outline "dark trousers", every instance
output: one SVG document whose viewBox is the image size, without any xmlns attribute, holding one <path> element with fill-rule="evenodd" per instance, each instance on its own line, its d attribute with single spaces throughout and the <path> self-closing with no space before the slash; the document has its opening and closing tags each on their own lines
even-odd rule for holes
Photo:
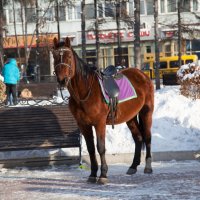
<svg viewBox="0 0 200 200">
<path fill-rule="evenodd" d="M 15 84 L 7 84 L 6 82 L 6 93 L 7 97 L 6 100 L 6 104 L 9 104 L 9 101 L 11 105 L 13 103 L 15 105 L 17 104 L 17 85 Z M 12 101 L 11 96 L 11 94 L 13 98 L 13 102 Z"/>
</svg>

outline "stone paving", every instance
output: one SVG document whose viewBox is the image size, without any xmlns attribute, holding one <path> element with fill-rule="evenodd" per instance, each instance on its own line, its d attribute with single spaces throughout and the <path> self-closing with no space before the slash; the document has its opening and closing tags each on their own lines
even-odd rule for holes
<svg viewBox="0 0 200 200">
<path fill-rule="evenodd" d="M 156 200 L 174 200 L 172 199 L 183 200 L 189 199 L 194 200 L 200 199 L 200 161 L 173 161 L 169 162 L 153 162 L 153 169 L 154 171 L 152 175 L 143 174 L 144 165 L 142 164 L 138 169 L 137 174 L 131 176 L 125 175 L 128 168 L 128 164 L 119 164 L 109 165 L 109 173 L 108 171 L 109 183 L 106 185 L 90 184 L 86 182 L 89 172 L 88 166 L 84 165 L 84 169 L 80 169 L 79 166 L 68 166 L 50 167 L 41 169 L 29 169 L 25 168 L 19 169 L 0 169 L 0 199 L 3 200 L 69 200 L 75 200 L 121 200 L 147 200 L 151 199 Z"/>
</svg>

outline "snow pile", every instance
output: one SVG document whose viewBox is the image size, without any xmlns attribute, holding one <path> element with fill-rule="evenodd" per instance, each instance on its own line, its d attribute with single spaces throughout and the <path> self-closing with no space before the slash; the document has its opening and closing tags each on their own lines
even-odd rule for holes
<svg viewBox="0 0 200 200">
<path fill-rule="evenodd" d="M 193 100 L 184 96 L 180 94 L 180 86 L 165 86 L 160 89 L 155 91 L 155 107 L 153 116 L 152 137 L 152 152 L 179 151 L 196 151 L 200 150 L 200 99 Z M 114 154 L 133 153 L 135 146 L 132 136 L 126 124 L 125 123 L 115 126 L 114 131 L 111 126 L 106 126 L 106 154 Z M 46 157 L 51 155 L 56 156 L 74 155 L 78 155 L 78 148 L 68 148 L 66 149 L 44 150 L 25 151 L 15 152 L 0 152 L 0 159 L 23 158 Z M 82 155 L 88 155 L 86 144 L 83 137 L 82 144 Z M 69 95 L 67 91 L 63 92 L 64 97 Z M 59 93 L 60 101 L 62 100 Z"/>
<path fill-rule="evenodd" d="M 200 109 L 200 99 L 194 100 L 190 99 L 180 94 L 180 86 L 167 86 L 155 91 L 155 107 L 153 116 L 152 137 L 152 152 L 177 151 L 181 151 L 200 150 L 200 112 L 198 112 Z M 125 123 L 115 126 L 114 131 L 111 126 L 106 126 L 106 153 L 108 154 L 129 153 L 133 153 L 135 145 L 130 132 L 126 124 Z M 83 154 L 87 154 L 87 151 L 84 139 L 83 140 Z"/>
<path fill-rule="evenodd" d="M 198 83 L 200 82 L 200 66 L 196 66 L 196 64 L 194 63 L 188 63 L 190 64 L 182 65 L 180 68 L 177 72 L 177 75 L 180 81 L 182 82 L 187 81 L 191 81 L 191 80 Z"/>
<path fill-rule="evenodd" d="M 190 64 L 182 65 L 180 68 L 177 72 L 178 82 L 179 82 L 181 86 L 180 90 L 182 95 L 195 99 L 199 99 L 200 97 L 200 66 L 196 66 L 195 63 L 188 63 Z"/>
</svg>

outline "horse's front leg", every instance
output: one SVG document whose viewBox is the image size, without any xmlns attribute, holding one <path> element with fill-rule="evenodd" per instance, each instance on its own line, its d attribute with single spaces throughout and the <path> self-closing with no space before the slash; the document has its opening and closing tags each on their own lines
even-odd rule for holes
<svg viewBox="0 0 200 200">
<path fill-rule="evenodd" d="M 88 182 L 92 183 L 96 183 L 97 179 L 98 163 L 96 157 L 95 150 L 94 139 L 93 135 L 92 126 L 79 124 L 79 127 L 85 139 L 88 152 L 90 157 L 91 169 L 91 173 L 88 179 Z"/>
<path fill-rule="evenodd" d="M 101 173 L 99 178 L 98 181 L 99 184 L 106 184 L 108 182 L 107 175 L 108 168 L 105 157 L 105 135 L 106 127 L 106 123 L 102 122 L 99 122 L 95 127 L 97 139 L 97 149 L 99 153 L 101 162 Z"/>
</svg>

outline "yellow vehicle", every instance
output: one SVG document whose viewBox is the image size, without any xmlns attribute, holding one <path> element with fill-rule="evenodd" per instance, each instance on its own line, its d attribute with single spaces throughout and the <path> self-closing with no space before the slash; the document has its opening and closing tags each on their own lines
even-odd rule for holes
<svg viewBox="0 0 200 200">
<path fill-rule="evenodd" d="M 160 77 L 161 79 L 163 75 L 165 73 L 176 73 L 180 66 L 179 65 L 178 56 L 172 56 L 168 57 L 160 57 L 159 69 Z M 150 78 L 155 78 L 155 62 L 154 57 L 150 57 L 149 59 L 145 59 L 142 69 L 146 75 L 147 74 Z M 198 56 L 196 55 L 182 55 L 181 58 L 182 65 L 195 62 L 195 63 L 198 62 Z"/>
</svg>

